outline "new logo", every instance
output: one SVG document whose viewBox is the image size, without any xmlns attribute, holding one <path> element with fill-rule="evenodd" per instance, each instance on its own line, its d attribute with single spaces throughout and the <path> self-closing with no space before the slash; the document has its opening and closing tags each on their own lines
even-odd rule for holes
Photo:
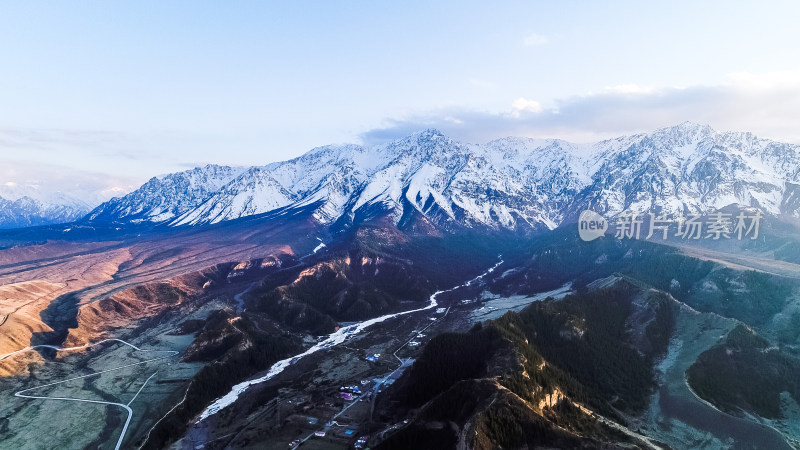
<svg viewBox="0 0 800 450">
<path fill-rule="evenodd" d="M 590 210 L 585 210 L 580 214 L 578 223 L 579 225 L 579 235 L 582 240 L 587 241 L 591 241 L 603 236 L 608 229 L 608 222 L 602 215 Z"/>
</svg>

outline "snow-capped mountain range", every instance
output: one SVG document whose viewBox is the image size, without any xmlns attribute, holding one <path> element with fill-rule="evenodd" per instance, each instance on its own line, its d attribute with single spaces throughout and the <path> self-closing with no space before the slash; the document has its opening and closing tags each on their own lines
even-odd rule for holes
<svg viewBox="0 0 800 450">
<path fill-rule="evenodd" d="M 428 130 L 379 146 L 335 145 L 316 148 L 295 159 L 245 169 L 211 165 L 152 179 L 126 196 L 110 200 L 93 210 L 86 219 L 131 222 L 146 221 L 174 226 L 215 223 L 284 208 L 313 208 L 313 217 L 322 224 L 349 223 L 383 211 L 397 223 L 421 218 L 438 226 L 485 226 L 493 228 L 553 228 L 588 208 L 611 216 L 625 210 L 689 213 L 705 212 L 733 204 L 759 207 L 774 215 L 800 216 L 800 146 L 761 139 L 749 133 L 731 132 L 721 133 L 703 125 L 686 123 L 652 132 L 586 144 L 577 144 L 555 139 L 504 138 L 480 145 L 456 142 L 436 130 Z"/>
<path fill-rule="evenodd" d="M 67 197 L 60 201 L 52 203 L 40 201 L 30 197 L 25 196 L 14 200 L 0 197 L 0 228 L 18 228 L 58 223 L 72 222 L 81 218 L 91 210 L 90 206 L 75 199 Z"/>
<path fill-rule="evenodd" d="M 59 192 L 49 192 L 36 186 L 20 185 L 16 183 L 8 182 L 0 185 L 0 228 L 16 228 L 49 224 L 71 222 L 84 217 L 97 203 L 91 204 L 74 196 Z"/>
<path fill-rule="evenodd" d="M 16 228 L 72 222 L 79 220 L 99 205 L 115 196 L 122 196 L 136 189 L 141 183 L 141 179 L 79 170 L 68 167 L 27 162 L 11 159 L 13 155 L 7 152 L 0 156 L 0 229 Z"/>
</svg>

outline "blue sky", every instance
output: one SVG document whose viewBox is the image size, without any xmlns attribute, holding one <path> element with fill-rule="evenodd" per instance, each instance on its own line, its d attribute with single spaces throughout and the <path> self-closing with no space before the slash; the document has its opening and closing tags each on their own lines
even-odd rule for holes
<svg viewBox="0 0 800 450">
<path fill-rule="evenodd" d="M 104 173 L 133 184 L 153 175 L 211 162 L 238 165 L 263 164 L 296 156 L 315 146 L 343 142 L 378 142 L 432 126 L 458 139 L 477 142 L 510 135 L 563 138 L 584 141 L 648 130 L 689 120 L 707 123 L 721 130 L 745 130 L 776 139 L 800 142 L 796 124 L 800 107 L 800 2 L 613 2 L 504 2 L 486 7 L 486 2 L 365 2 L 47 1 L 0 3 L 0 162 L 16 168 L 17 180 L 36 176 L 35 166 Z"/>
</svg>

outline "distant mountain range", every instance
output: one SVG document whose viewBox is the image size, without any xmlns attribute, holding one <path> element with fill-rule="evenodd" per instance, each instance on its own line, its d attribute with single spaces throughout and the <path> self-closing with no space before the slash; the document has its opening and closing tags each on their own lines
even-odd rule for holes
<svg viewBox="0 0 800 450">
<path fill-rule="evenodd" d="M 761 139 L 749 133 L 719 133 L 708 126 L 687 123 L 646 133 L 586 144 L 577 144 L 555 139 L 504 138 L 481 145 L 456 142 L 433 128 L 379 146 L 335 145 L 316 148 L 296 159 L 243 169 L 211 165 L 152 179 L 136 191 L 98 206 L 86 218 L 91 221 L 150 222 L 172 226 L 209 224 L 282 209 L 313 208 L 313 215 L 321 224 L 348 223 L 387 213 L 400 227 L 420 219 L 439 227 L 482 226 L 498 229 L 552 229 L 587 208 L 611 215 L 627 210 L 685 213 L 703 212 L 734 204 L 759 207 L 771 214 L 798 216 L 800 204 L 800 146 Z"/>
<path fill-rule="evenodd" d="M 83 217 L 92 208 L 84 203 L 70 199 L 63 203 L 47 203 L 26 196 L 13 200 L 0 197 L 0 228 L 18 228 L 59 223 L 73 222 Z"/>
<path fill-rule="evenodd" d="M 0 229 L 17 228 L 73 222 L 80 220 L 96 207 L 114 196 L 125 195 L 138 187 L 141 182 L 131 178 L 77 170 L 67 167 L 40 165 L 7 159 L 5 154 L 0 160 Z"/>
<path fill-rule="evenodd" d="M 150 223 L 174 226 L 209 224 L 282 209 L 310 208 L 319 223 L 345 225 L 386 214 L 401 228 L 423 222 L 439 228 L 486 227 L 497 229 L 552 229 L 588 208 L 611 216 L 624 210 L 655 211 L 684 214 L 708 211 L 733 204 L 759 207 L 771 214 L 800 217 L 800 146 L 761 139 L 747 132 L 718 132 L 707 126 L 687 122 L 673 127 L 589 144 L 577 144 L 555 139 L 503 138 L 481 145 L 456 142 L 434 128 L 378 146 L 334 145 L 315 148 L 298 158 L 245 169 L 212 165 L 152 178 L 133 192 L 97 205 L 65 194 L 46 197 L 0 190 L 0 229 L 85 220 L 95 222 Z"/>
<path fill-rule="evenodd" d="M 14 228 L 71 222 L 81 219 L 96 205 L 81 199 L 76 196 L 66 194 L 59 192 L 47 192 L 36 186 L 19 185 L 9 182 L 0 186 L 0 228 Z"/>
</svg>

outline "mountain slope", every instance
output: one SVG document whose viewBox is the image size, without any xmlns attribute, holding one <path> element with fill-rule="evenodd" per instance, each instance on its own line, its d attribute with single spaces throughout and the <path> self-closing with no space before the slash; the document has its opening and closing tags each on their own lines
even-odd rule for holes
<svg viewBox="0 0 800 450">
<path fill-rule="evenodd" d="M 375 447 L 381 449 L 407 448 L 407 444 L 415 439 L 423 440 L 422 448 L 626 448 L 626 444 L 648 446 L 632 433 L 624 434 L 613 423 L 625 424 L 626 418 L 639 414 L 647 408 L 649 395 L 656 386 L 652 364 L 665 350 L 671 332 L 672 302 L 664 294 L 643 290 L 625 281 L 618 281 L 610 286 L 567 297 L 562 300 L 546 300 L 532 304 L 519 313 L 510 312 L 499 318 L 476 326 L 466 333 L 444 333 L 430 340 L 412 366 L 379 399 L 380 411 L 395 420 L 407 417 L 399 431 L 389 430 L 388 438 Z M 624 331 L 630 323 L 631 333 Z M 653 329 L 664 329 L 663 335 Z"/>
<path fill-rule="evenodd" d="M 294 195 L 285 189 L 263 168 L 254 167 L 249 169 L 225 185 L 220 190 L 194 209 L 190 210 L 176 219 L 174 223 L 178 225 L 202 223 L 217 223 L 231 216 L 240 217 L 267 212 L 292 203 Z"/>
<path fill-rule="evenodd" d="M 584 209 L 593 209 L 599 211 L 648 210 L 682 214 L 699 213 L 733 204 L 757 207 L 776 215 L 780 214 L 787 182 L 796 182 L 799 176 L 800 154 L 797 146 L 759 139 L 748 133 L 718 133 L 707 126 L 685 123 L 675 127 L 662 129 L 637 139 L 628 146 L 604 155 L 604 161 L 592 176 L 592 181 L 577 197 L 571 208 L 573 215 Z M 797 210 L 785 211 L 797 217 Z"/>
<path fill-rule="evenodd" d="M 137 222 L 145 221 L 158 223 L 174 219 L 198 207 L 212 195 L 241 173 L 243 169 L 224 166 L 208 165 L 204 167 L 158 177 L 154 177 L 138 189 L 125 196 L 112 199 L 91 211 L 86 217 L 91 220 Z"/>
</svg>

